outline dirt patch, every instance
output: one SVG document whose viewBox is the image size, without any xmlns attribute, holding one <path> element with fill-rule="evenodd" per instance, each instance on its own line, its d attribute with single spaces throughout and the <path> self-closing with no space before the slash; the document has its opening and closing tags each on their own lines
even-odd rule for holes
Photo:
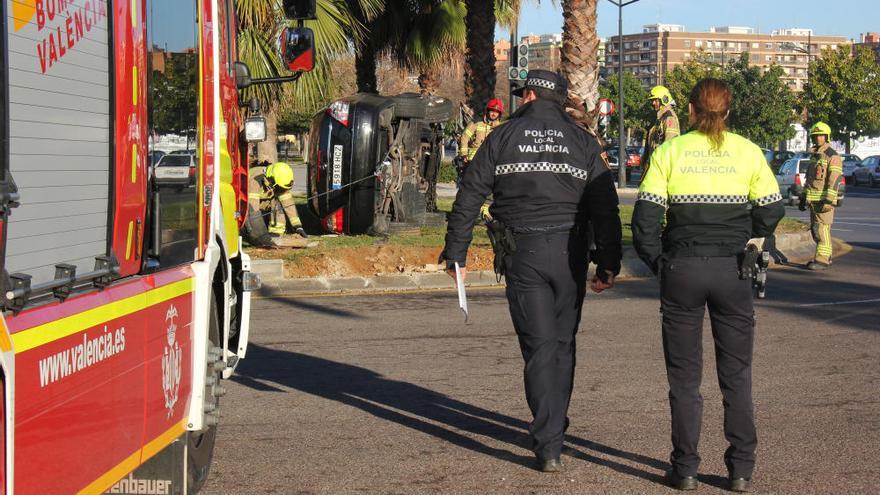
<svg viewBox="0 0 880 495">
<path fill-rule="evenodd" d="M 442 247 L 395 245 L 345 247 L 325 249 L 311 253 L 301 250 L 279 249 L 275 250 L 253 249 L 250 256 L 257 259 L 285 259 L 285 276 L 292 278 L 370 276 L 385 274 L 405 274 L 409 273 L 441 271 L 443 267 L 437 264 Z M 494 256 L 490 248 L 480 246 L 470 246 L 467 263 L 469 270 L 492 270 Z"/>
</svg>

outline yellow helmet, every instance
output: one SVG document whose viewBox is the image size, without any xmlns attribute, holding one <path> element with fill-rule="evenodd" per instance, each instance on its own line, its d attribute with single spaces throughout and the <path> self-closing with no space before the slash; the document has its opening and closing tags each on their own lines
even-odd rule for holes
<svg viewBox="0 0 880 495">
<path fill-rule="evenodd" d="M 662 105 L 668 105 L 674 102 L 671 93 L 666 87 L 658 85 L 653 87 L 650 91 L 649 100 L 659 99 Z"/>
<path fill-rule="evenodd" d="M 810 135 L 825 135 L 830 137 L 831 129 L 829 125 L 821 121 L 816 123 L 811 127 L 810 131 Z"/>
<path fill-rule="evenodd" d="M 276 162 L 266 168 L 265 175 L 267 179 L 271 179 L 275 185 L 284 189 L 289 189 L 292 185 L 294 181 L 294 174 L 292 169 L 286 162 Z"/>
</svg>

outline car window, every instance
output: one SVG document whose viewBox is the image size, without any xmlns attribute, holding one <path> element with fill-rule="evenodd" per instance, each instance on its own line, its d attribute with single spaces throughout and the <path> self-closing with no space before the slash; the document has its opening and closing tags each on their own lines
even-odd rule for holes
<svg viewBox="0 0 880 495">
<path fill-rule="evenodd" d="M 159 160 L 158 166 L 190 166 L 190 155 L 166 155 Z"/>
<path fill-rule="evenodd" d="M 810 160 L 806 160 L 802 159 L 798 161 L 798 169 L 799 169 L 798 173 L 805 173 L 810 164 Z"/>
</svg>

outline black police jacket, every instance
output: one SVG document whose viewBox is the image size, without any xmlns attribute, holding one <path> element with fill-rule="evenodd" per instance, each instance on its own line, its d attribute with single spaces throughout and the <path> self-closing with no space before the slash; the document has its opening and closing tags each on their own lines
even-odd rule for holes
<svg viewBox="0 0 880 495">
<path fill-rule="evenodd" d="M 602 157 L 598 142 L 570 118 L 559 104 L 546 100 L 536 100 L 524 106 L 490 134 L 464 172 L 448 223 L 443 259 L 463 265 L 472 236 L 472 230 L 480 209 L 488 195 L 493 194 L 492 216 L 510 227 L 542 227 L 592 223 L 596 248 L 594 260 L 600 269 L 619 273 L 622 253 L 618 199 L 611 173 Z"/>
</svg>

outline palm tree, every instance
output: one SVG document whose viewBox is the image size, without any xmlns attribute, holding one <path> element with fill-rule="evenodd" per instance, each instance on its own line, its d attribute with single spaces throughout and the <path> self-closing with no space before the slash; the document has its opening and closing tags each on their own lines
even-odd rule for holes
<svg viewBox="0 0 880 495">
<path fill-rule="evenodd" d="M 475 116 L 475 111 L 481 111 L 492 96 L 494 92 L 496 81 L 496 73 L 494 47 L 494 32 L 496 23 L 495 8 L 495 3 L 484 0 L 466 0 L 467 10 L 465 21 L 467 32 L 467 45 L 465 55 L 465 80 L 466 112 L 471 117 Z"/>
<path fill-rule="evenodd" d="M 563 0 L 563 41 L 560 71 L 569 83 L 569 107 L 573 117 L 586 127 L 595 131 L 597 122 L 599 92 L 598 87 L 598 63 L 597 56 L 599 41 L 596 29 L 598 0 Z"/>
<path fill-rule="evenodd" d="M 302 76 L 294 85 L 295 90 L 288 92 L 296 101 L 306 107 L 312 107 L 326 99 L 331 64 L 334 58 L 348 52 L 350 36 L 360 40 L 364 33 L 364 27 L 356 18 L 348 4 L 339 0 L 317 0 L 317 20 L 304 22 L 315 34 L 315 70 Z M 277 77 L 289 74 L 282 66 L 276 50 L 276 41 L 285 22 L 281 15 L 281 0 L 235 0 L 235 9 L 238 26 L 238 59 L 249 66 L 253 78 Z M 252 86 L 244 92 L 243 99 L 256 98 L 262 104 L 267 123 L 267 144 L 259 147 L 259 159 L 273 162 L 278 159 L 275 145 L 277 138 L 277 104 L 285 93 L 283 86 L 276 84 Z M 370 18 L 378 13 L 383 0 L 350 0 L 362 13 Z"/>
</svg>

